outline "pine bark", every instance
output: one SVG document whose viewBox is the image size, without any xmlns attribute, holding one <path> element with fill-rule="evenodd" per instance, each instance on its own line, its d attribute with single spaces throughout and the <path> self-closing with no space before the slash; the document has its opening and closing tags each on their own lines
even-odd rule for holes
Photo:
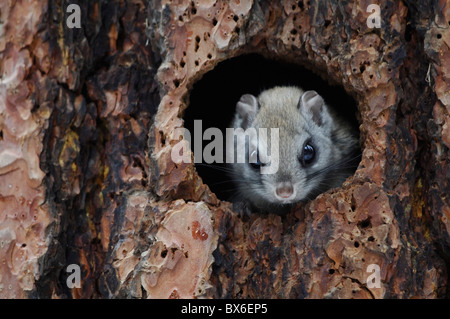
<svg viewBox="0 0 450 319">
<path fill-rule="evenodd" d="M 448 277 L 450 259 L 450 4 L 447 0 L 419 1 L 380 0 L 381 28 L 367 27 L 369 1 L 315 0 L 308 1 L 220 0 L 186 1 L 97 1 L 78 1 L 81 11 L 81 28 L 66 27 L 68 1 L 1 1 L 0 6 L 0 237 L 0 297 L 7 298 L 443 298 L 450 296 Z M 340 188 L 325 193 L 309 203 L 299 205 L 287 215 L 253 214 L 245 218 L 233 211 L 230 203 L 219 200 L 199 176 L 193 164 L 174 165 L 169 154 L 178 140 L 174 130 L 183 126 L 183 111 L 189 107 L 188 96 L 193 84 L 222 61 L 250 52 L 301 64 L 344 88 L 358 103 L 363 154 L 357 172 Z M 66 280 L 70 263 L 81 266 L 81 288 L 68 288 Z M 380 266 L 381 286 L 376 289 L 367 284 L 369 264 Z"/>
</svg>

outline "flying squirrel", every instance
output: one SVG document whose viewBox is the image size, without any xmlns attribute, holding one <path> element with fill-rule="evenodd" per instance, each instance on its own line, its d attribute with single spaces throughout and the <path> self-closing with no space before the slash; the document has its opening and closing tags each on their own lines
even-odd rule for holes
<svg viewBox="0 0 450 319">
<path fill-rule="evenodd" d="M 227 153 L 245 151 L 245 163 L 230 163 L 231 179 L 235 182 L 237 190 L 234 200 L 260 212 L 282 212 L 299 202 L 305 202 L 332 188 L 340 187 L 347 177 L 353 173 L 359 160 L 359 145 L 357 135 L 348 123 L 336 115 L 332 109 L 328 107 L 323 98 L 315 91 L 305 91 L 299 87 L 287 86 L 278 86 L 261 92 L 258 97 L 248 94 L 243 95 L 237 103 L 234 118 L 231 124 L 234 129 L 240 128 L 244 130 L 266 128 L 278 128 L 278 139 L 270 137 L 254 139 L 250 137 L 244 148 L 236 143 L 227 147 Z M 264 174 L 264 169 L 271 165 L 277 160 L 277 171 Z M 274 154 L 267 155 L 274 145 L 279 154 L 275 159 Z"/>
</svg>

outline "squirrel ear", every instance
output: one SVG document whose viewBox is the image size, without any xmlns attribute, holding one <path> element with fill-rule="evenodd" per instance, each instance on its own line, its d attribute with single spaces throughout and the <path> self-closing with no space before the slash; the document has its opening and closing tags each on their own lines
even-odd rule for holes
<svg viewBox="0 0 450 319">
<path fill-rule="evenodd" d="M 237 115 L 241 122 L 241 127 L 243 128 L 247 128 L 251 123 L 255 117 L 257 113 L 259 106 L 259 105 L 258 101 L 256 97 L 250 94 L 244 94 L 240 99 L 236 106 Z"/>
<path fill-rule="evenodd" d="M 304 92 L 299 101 L 298 107 L 301 113 L 309 119 L 312 119 L 318 126 L 322 126 L 324 122 L 324 116 L 327 111 L 326 106 L 324 111 L 324 101 L 322 97 L 314 90 Z"/>
</svg>

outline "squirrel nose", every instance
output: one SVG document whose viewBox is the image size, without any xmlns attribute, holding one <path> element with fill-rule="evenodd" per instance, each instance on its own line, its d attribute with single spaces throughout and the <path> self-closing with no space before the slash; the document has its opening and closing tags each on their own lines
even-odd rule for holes
<svg viewBox="0 0 450 319">
<path fill-rule="evenodd" d="M 280 197 L 286 199 L 290 197 L 293 193 L 293 188 L 292 183 L 288 182 L 283 182 L 279 184 L 278 184 L 276 188 L 276 194 Z"/>
</svg>

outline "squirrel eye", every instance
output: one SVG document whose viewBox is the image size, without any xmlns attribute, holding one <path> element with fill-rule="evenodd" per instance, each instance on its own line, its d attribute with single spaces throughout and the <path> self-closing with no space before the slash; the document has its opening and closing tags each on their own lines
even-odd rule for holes
<svg viewBox="0 0 450 319">
<path fill-rule="evenodd" d="M 252 152 L 250 158 L 251 158 L 250 163 L 251 167 L 255 169 L 260 169 L 261 165 L 258 152 L 256 150 Z"/>
<path fill-rule="evenodd" d="M 300 161 L 301 161 L 302 165 L 305 166 L 311 164 L 315 157 L 315 151 L 313 147 L 310 143 L 306 143 L 304 147 L 303 146 L 303 150 Z"/>
</svg>

